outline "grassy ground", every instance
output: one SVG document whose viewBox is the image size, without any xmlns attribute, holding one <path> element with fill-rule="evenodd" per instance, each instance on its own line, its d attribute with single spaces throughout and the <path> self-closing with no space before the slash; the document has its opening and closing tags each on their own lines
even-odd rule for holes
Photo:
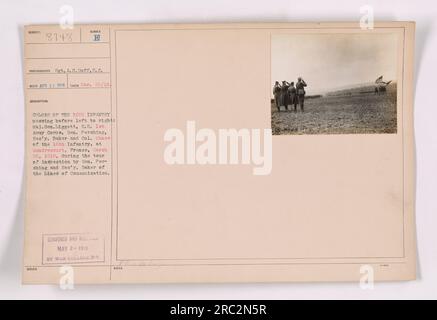
<svg viewBox="0 0 437 320">
<path fill-rule="evenodd" d="M 347 133 L 351 134 L 356 133 L 397 133 L 396 96 L 396 89 L 392 89 L 382 94 L 376 95 L 373 93 L 357 94 L 349 96 L 324 97 L 305 100 L 305 112 L 284 111 L 278 112 L 273 103 L 271 107 L 272 117 L 272 128 L 273 134 L 340 134 Z"/>
</svg>

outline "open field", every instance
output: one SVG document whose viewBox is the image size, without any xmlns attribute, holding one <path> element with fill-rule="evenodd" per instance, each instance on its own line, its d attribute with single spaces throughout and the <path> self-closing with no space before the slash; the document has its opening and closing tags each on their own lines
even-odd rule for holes
<svg viewBox="0 0 437 320">
<path fill-rule="evenodd" d="M 377 95 L 372 92 L 337 96 L 324 96 L 319 98 L 305 99 L 305 112 L 283 111 L 279 112 L 272 102 L 271 111 L 272 131 L 274 135 L 285 134 L 349 134 L 372 133 L 397 133 L 396 94 L 396 85 L 385 92 Z"/>
</svg>

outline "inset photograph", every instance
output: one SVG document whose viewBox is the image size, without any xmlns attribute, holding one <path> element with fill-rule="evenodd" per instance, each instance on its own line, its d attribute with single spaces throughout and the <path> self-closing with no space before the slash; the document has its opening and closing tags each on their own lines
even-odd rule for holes
<svg viewBox="0 0 437 320">
<path fill-rule="evenodd" d="M 271 126 L 274 135 L 304 134 L 354 134 L 377 133 L 397 133 L 397 80 L 398 38 L 396 34 L 389 33 L 347 34 L 331 34 L 284 34 L 272 35 L 271 42 Z"/>
</svg>

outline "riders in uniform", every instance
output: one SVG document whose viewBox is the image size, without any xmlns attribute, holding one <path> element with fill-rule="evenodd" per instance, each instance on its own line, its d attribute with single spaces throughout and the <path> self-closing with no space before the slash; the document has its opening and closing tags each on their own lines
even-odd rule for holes
<svg viewBox="0 0 437 320">
<path fill-rule="evenodd" d="M 276 108 L 277 106 L 278 111 L 280 111 L 279 98 L 280 100 L 281 85 L 280 87 L 279 81 L 276 81 L 274 86 L 273 88 L 273 92 Z"/>
<path fill-rule="evenodd" d="M 285 106 L 285 109 L 287 109 L 289 99 L 288 94 L 289 83 L 286 81 L 282 81 L 281 91 L 280 93 L 279 106 Z"/>
<path fill-rule="evenodd" d="M 307 85 L 305 81 L 300 77 L 298 79 L 297 85 L 296 83 L 297 96 L 301 111 L 304 111 L 304 104 L 305 92 L 306 94 L 304 87 L 308 86 Z"/>
<path fill-rule="evenodd" d="M 291 82 L 289 87 L 288 89 L 289 97 L 289 101 L 290 105 L 294 105 L 294 110 L 296 113 L 297 107 L 297 91 L 294 85 L 294 82 Z"/>
</svg>

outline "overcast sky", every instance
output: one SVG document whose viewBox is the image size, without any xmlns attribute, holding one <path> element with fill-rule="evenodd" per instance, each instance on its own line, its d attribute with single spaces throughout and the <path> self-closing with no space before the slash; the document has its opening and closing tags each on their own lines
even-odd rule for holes
<svg viewBox="0 0 437 320">
<path fill-rule="evenodd" d="M 388 33 L 372 34 L 312 34 L 308 35 L 300 34 L 292 35 L 288 34 L 272 35 L 272 82 L 285 80 L 296 82 L 299 75 L 308 83 L 307 94 L 316 94 L 351 85 L 375 81 L 378 76 L 383 75 L 385 80 L 396 80 L 397 54 L 397 35 Z"/>
</svg>

